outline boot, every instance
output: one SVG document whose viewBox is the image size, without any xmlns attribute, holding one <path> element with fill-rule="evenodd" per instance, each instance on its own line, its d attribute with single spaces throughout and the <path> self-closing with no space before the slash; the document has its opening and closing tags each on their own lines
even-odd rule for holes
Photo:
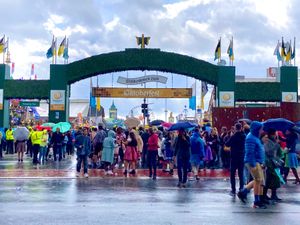
<svg viewBox="0 0 300 225">
<path fill-rule="evenodd" d="M 282 199 L 277 196 L 277 191 L 278 190 L 274 189 L 272 191 L 271 199 L 275 201 L 281 201 Z"/>
</svg>

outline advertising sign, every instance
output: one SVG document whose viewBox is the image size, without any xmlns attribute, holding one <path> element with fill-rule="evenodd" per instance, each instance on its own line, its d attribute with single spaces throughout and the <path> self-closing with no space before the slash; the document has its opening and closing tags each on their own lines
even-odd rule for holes
<svg viewBox="0 0 300 225">
<path fill-rule="evenodd" d="M 61 111 L 65 110 L 65 90 L 51 90 L 50 95 L 50 110 L 53 111 Z"/>
<path fill-rule="evenodd" d="M 219 99 L 219 106 L 222 107 L 234 107 L 234 92 L 230 91 L 220 91 L 219 96 L 220 94 Z"/>
<path fill-rule="evenodd" d="M 297 102 L 297 92 L 282 92 L 282 102 Z"/>
<path fill-rule="evenodd" d="M 190 88 L 93 88 L 92 91 L 92 95 L 96 97 L 103 97 L 122 98 L 190 98 L 192 95 L 192 89 Z"/>
<path fill-rule="evenodd" d="M 3 89 L 0 89 L 0 110 L 3 110 Z"/>
</svg>

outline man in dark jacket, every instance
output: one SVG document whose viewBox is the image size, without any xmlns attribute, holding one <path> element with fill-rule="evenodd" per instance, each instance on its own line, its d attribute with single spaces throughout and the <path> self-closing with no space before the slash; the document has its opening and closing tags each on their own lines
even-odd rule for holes
<svg viewBox="0 0 300 225">
<path fill-rule="evenodd" d="M 80 171 L 82 163 L 83 163 L 84 169 L 84 177 L 88 178 L 88 165 L 87 158 L 91 151 L 91 141 L 89 135 L 88 137 L 88 133 L 87 128 L 84 128 L 82 134 L 80 130 L 79 133 L 76 137 L 75 140 L 75 144 L 74 144 L 77 150 L 77 172 L 76 176 L 79 177 L 80 175 Z"/>
<path fill-rule="evenodd" d="M 234 195 L 236 194 L 236 187 L 235 176 L 236 170 L 238 170 L 239 182 L 239 189 L 242 190 L 244 185 L 244 178 L 243 174 L 244 166 L 245 144 L 245 140 L 246 136 L 242 130 L 242 126 L 240 123 L 236 123 L 238 124 L 235 124 L 235 132 L 225 144 L 225 146 L 230 147 L 230 172 L 231 190 L 231 194 Z"/>
<path fill-rule="evenodd" d="M 54 161 L 58 160 L 57 159 L 57 153 L 59 156 L 59 161 L 63 160 L 62 159 L 62 146 L 64 138 L 63 134 L 60 132 L 60 128 L 58 128 L 57 127 L 56 132 L 54 132 L 51 139 L 51 143 L 53 146 Z"/>
</svg>

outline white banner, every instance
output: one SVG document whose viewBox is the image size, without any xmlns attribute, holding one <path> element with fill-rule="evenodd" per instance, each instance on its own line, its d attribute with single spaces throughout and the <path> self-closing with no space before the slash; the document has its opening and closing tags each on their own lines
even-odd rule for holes
<svg viewBox="0 0 300 225">
<path fill-rule="evenodd" d="M 151 82 L 157 82 L 165 84 L 167 83 L 168 78 L 163 76 L 157 75 L 148 75 L 146 76 L 134 78 L 128 78 L 120 76 L 118 78 L 117 82 L 121 84 L 132 85 L 141 84 Z"/>
<path fill-rule="evenodd" d="M 297 92 L 282 92 L 282 102 L 297 102 Z"/>
<path fill-rule="evenodd" d="M 220 91 L 219 93 L 220 97 L 219 95 L 219 101 L 220 107 L 234 107 L 234 92 L 229 91 L 225 92 L 224 90 L 224 92 Z"/>
</svg>

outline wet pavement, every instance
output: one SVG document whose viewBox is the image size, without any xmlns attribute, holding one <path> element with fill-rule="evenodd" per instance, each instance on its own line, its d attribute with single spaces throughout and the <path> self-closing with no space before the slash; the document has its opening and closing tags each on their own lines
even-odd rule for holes
<svg viewBox="0 0 300 225">
<path fill-rule="evenodd" d="M 4 161 L 0 161 L 0 175 L 8 171 L 26 171 L 32 176 L 33 172 L 28 171 L 46 171 L 50 172 L 57 171 L 66 171 L 62 177 L 53 176 L 47 177 L 43 172 L 39 175 L 31 177 L 14 176 L 0 178 L 0 225 L 19 225 L 27 224 L 40 225 L 61 224 L 65 225 L 78 224 L 84 225 L 97 224 L 140 224 L 161 224 L 165 225 L 178 224 L 220 224 L 225 225 L 229 224 L 250 225 L 261 224 L 268 225 L 278 224 L 283 225 L 287 224 L 292 225 L 300 223 L 300 185 L 295 185 L 290 182 L 279 190 L 278 195 L 283 198 L 283 202 L 270 205 L 267 209 L 252 209 L 253 196 L 249 194 L 249 201 L 245 204 L 241 203 L 238 198 L 229 196 L 229 180 L 225 177 L 203 176 L 200 181 L 189 181 L 186 189 L 180 189 L 176 187 L 177 182 L 176 177 L 160 177 L 156 182 L 142 175 L 134 178 L 95 176 L 88 178 L 74 178 L 72 171 L 75 164 L 74 159 L 68 159 L 61 163 L 51 162 L 44 167 L 36 168 L 31 166 L 30 162 L 24 161 L 24 168 L 18 168 L 19 164 L 8 158 Z"/>
</svg>

